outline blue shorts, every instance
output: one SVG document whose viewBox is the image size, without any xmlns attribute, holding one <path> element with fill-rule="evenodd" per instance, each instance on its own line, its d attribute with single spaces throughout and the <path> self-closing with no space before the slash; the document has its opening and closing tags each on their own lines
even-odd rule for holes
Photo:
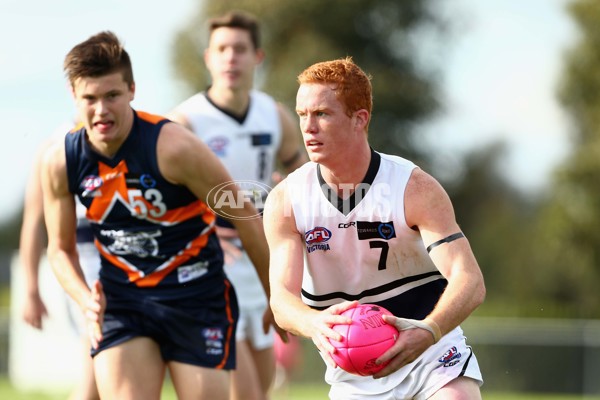
<svg viewBox="0 0 600 400">
<path fill-rule="evenodd" d="M 104 336 L 97 349 L 92 349 L 91 355 L 94 356 L 104 350 L 136 337 L 149 337 L 159 345 L 163 361 L 173 361 L 205 367 L 230 370 L 235 368 L 235 348 L 236 326 L 239 313 L 237 299 L 233 288 L 229 282 L 224 294 L 208 298 L 201 294 L 190 298 L 165 301 L 141 297 L 124 296 L 106 292 L 107 304 L 102 331 Z"/>
</svg>

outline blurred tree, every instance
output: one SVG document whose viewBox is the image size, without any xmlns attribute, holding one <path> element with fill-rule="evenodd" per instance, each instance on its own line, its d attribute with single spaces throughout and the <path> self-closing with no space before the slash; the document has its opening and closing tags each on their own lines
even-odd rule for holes
<svg viewBox="0 0 600 400">
<path fill-rule="evenodd" d="M 20 213 L 15 214 L 3 223 L 0 227 L 0 252 L 8 254 L 12 253 L 12 251 L 18 249 L 19 241 L 20 229 L 22 221 L 22 209 Z"/>
<path fill-rule="evenodd" d="M 207 18 L 236 8 L 256 14 L 262 24 L 262 46 L 266 51 L 267 57 L 257 81 L 265 83 L 259 86 L 293 109 L 297 87 L 296 76 L 305 68 L 315 62 L 350 56 L 368 73 L 372 75 L 375 101 L 371 132 L 371 144 L 375 149 L 404 156 L 422 164 L 427 162 L 415 146 L 416 125 L 432 115 L 439 107 L 437 100 L 437 67 L 431 63 L 420 62 L 419 47 L 438 33 L 447 33 L 448 27 L 434 11 L 440 0 L 330 0 L 325 3 L 319 0 L 262 0 L 223 0 L 202 2 L 198 13 L 191 23 L 180 31 L 176 38 L 174 48 L 174 63 L 177 76 L 186 83 L 191 93 L 205 89 L 208 83 L 201 54 L 206 45 Z M 429 52 L 436 40 L 429 40 Z"/>
<path fill-rule="evenodd" d="M 174 49 L 174 62 L 177 75 L 186 85 L 190 93 L 202 90 L 209 84 L 201 54 L 206 45 L 206 18 L 234 9 L 250 11 L 261 19 L 263 31 L 263 43 L 267 56 L 257 80 L 262 88 L 293 108 L 297 89 L 296 75 L 313 62 L 351 55 L 362 68 L 373 76 L 374 109 L 369 138 L 375 149 L 409 158 L 434 175 L 438 175 L 455 203 L 458 221 L 468 236 L 485 274 L 488 287 L 488 299 L 482 308 L 482 313 L 503 315 L 517 312 L 520 302 L 529 299 L 528 270 L 525 266 L 528 248 L 523 246 L 531 236 L 533 209 L 499 173 L 498 165 L 505 149 L 503 144 L 498 143 L 472 154 L 454 164 L 449 173 L 448 166 L 434 159 L 440 155 L 430 153 L 419 139 L 419 124 L 441 111 L 438 89 L 439 80 L 442 76 L 438 68 L 443 68 L 442 45 L 446 50 L 456 29 L 441 17 L 439 0 L 331 0 L 326 3 L 317 0 L 285 1 L 222 0 L 203 3 L 192 23 L 182 29 L 176 37 Z"/>
<path fill-rule="evenodd" d="M 486 300 L 477 312 L 481 315 L 508 316 L 533 314 L 537 308 L 529 306 L 528 302 L 531 292 L 528 282 L 531 272 L 528 268 L 529 247 L 522 245 L 530 239 L 535 213 L 535 203 L 514 188 L 499 172 L 502 161 L 502 157 L 507 149 L 504 141 L 490 144 L 487 148 L 471 152 L 465 156 L 463 178 L 456 182 L 448 182 L 445 186 L 453 202 L 457 220 L 469 240 L 485 278 L 488 294 Z"/>
<path fill-rule="evenodd" d="M 545 298 L 553 299 L 555 306 L 561 308 L 571 316 L 600 318 L 600 297 L 596 287 L 600 279 L 600 193 L 599 177 L 600 173 L 600 23 L 600 2 L 593 0 L 576 0 L 570 4 L 569 9 L 581 32 L 579 41 L 567 55 L 559 97 L 572 118 L 573 134 L 573 150 L 571 155 L 556 172 L 551 190 L 541 210 L 536 236 L 532 237 L 530 245 L 535 249 L 535 271 L 532 275 L 532 288 Z"/>
</svg>

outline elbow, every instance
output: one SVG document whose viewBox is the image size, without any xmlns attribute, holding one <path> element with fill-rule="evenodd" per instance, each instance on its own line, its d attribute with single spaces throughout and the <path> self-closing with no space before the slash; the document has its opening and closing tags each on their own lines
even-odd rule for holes
<svg viewBox="0 0 600 400">
<path fill-rule="evenodd" d="M 473 298 L 475 303 L 475 307 L 477 307 L 481 305 L 485 300 L 487 292 L 485 284 L 483 278 L 482 278 L 473 292 Z"/>
<path fill-rule="evenodd" d="M 287 330 L 289 329 L 288 322 L 281 311 L 275 304 L 278 303 L 271 300 L 270 303 L 271 310 L 273 314 L 273 317 L 275 324 L 283 329 Z"/>
<path fill-rule="evenodd" d="M 272 294 L 269 300 L 269 304 L 274 317 L 275 321 L 279 326 L 281 322 L 281 315 L 277 305 L 278 305 L 279 301 L 278 303 L 274 298 Z"/>
<path fill-rule="evenodd" d="M 290 322 L 289 314 L 289 310 L 286 312 L 282 306 L 283 304 L 282 302 L 277 300 L 277 296 L 272 295 L 269 302 L 270 307 L 273 314 L 273 317 L 276 324 L 283 329 L 288 330 L 292 329 Z"/>
</svg>

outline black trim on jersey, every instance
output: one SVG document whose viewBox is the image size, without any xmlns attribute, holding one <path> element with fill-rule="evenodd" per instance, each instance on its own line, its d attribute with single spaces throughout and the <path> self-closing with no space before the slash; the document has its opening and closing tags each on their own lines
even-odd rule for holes
<svg viewBox="0 0 600 400">
<path fill-rule="evenodd" d="M 464 376 L 468 367 L 469 362 L 473 354 L 473 350 L 472 350 L 471 346 L 467 346 L 467 347 L 470 351 L 469 357 L 467 359 L 464 364 L 459 376 L 460 377 Z"/>
<path fill-rule="evenodd" d="M 376 176 L 381 163 L 381 156 L 371 148 L 371 158 L 369 166 L 365 176 L 362 181 L 360 187 L 356 190 L 346 199 L 339 198 L 336 191 L 331 188 L 324 179 L 321 173 L 320 165 L 317 165 L 317 177 L 323 193 L 330 203 L 346 216 L 355 208 L 357 196 L 358 198 L 363 199 L 368 191 Z M 356 194 L 360 191 L 360 197 Z"/>
<path fill-rule="evenodd" d="M 428 249 L 426 249 L 428 253 L 434 248 L 442 244 L 451 242 L 460 238 L 464 237 L 464 235 L 461 231 L 457 233 L 453 234 L 446 237 L 433 243 L 426 248 Z"/>
<path fill-rule="evenodd" d="M 372 296 L 387 292 L 412 282 L 435 276 L 441 276 L 440 271 L 433 271 L 428 273 L 422 274 L 400 279 L 377 287 L 366 290 L 358 294 L 350 294 L 343 292 L 333 292 L 322 295 L 316 295 L 309 293 L 302 289 L 301 292 L 304 297 L 315 302 L 331 300 L 331 299 L 340 298 L 350 301 L 363 299 L 363 297 Z"/>
<path fill-rule="evenodd" d="M 235 114 L 229 110 L 223 108 L 214 103 L 208 94 L 208 90 L 210 89 L 210 85 L 204 93 L 205 96 L 208 102 L 216 108 L 236 121 L 240 124 L 240 125 L 244 123 L 246 118 L 247 118 L 250 108 L 251 97 L 249 100 L 248 106 L 246 110 L 244 111 L 242 115 L 239 115 Z"/>
</svg>

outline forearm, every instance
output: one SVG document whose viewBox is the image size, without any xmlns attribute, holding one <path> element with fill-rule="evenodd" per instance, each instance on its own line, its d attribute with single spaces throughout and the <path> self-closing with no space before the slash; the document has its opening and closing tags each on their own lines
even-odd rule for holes
<svg viewBox="0 0 600 400">
<path fill-rule="evenodd" d="M 268 278 L 269 276 L 269 271 L 268 256 L 265 258 L 263 255 L 264 251 L 258 250 L 255 248 L 248 248 L 244 246 L 245 249 L 254 266 L 264 291 L 268 300 L 271 295 Z"/>
<path fill-rule="evenodd" d="M 261 220 L 253 220 L 241 221 L 236 224 L 237 229 L 244 248 L 253 264 L 267 297 L 270 298 L 269 275 L 269 252 Z"/>
<path fill-rule="evenodd" d="M 460 325 L 483 301 L 485 297 L 485 288 L 482 279 L 466 274 L 457 274 L 453 278 L 448 281 L 448 285 L 439 300 L 433 311 L 429 314 L 428 318 L 432 319 L 440 328 L 442 335 L 444 335 Z"/>
<path fill-rule="evenodd" d="M 59 282 L 68 295 L 81 307 L 85 307 L 91 292 L 85 281 L 83 273 L 78 260 L 78 255 L 76 251 L 53 250 L 49 249 L 48 254 L 48 258 L 53 271 Z"/>
<path fill-rule="evenodd" d="M 302 302 L 298 296 L 284 290 L 273 289 L 270 303 L 277 323 L 280 327 L 291 333 L 296 335 L 310 338 L 313 334 L 308 329 L 311 325 L 307 322 L 311 316 L 318 314 L 318 311 L 312 309 Z"/>
<path fill-rule="evenodd" d="M 28 295 L 37 295 L 39 292 L 39 266 L 43 251 L 44 241 L 41 234 L 26 235 L 22 235 L 21 239 L 19 252 L 22 270 L 25 278 L 26 291 Z"/>
<path fill-rule="evenodd" d="M 27 293 L 31 295 L 38 295 L 39 291 L 38 288 L 39 266 L 42 255 L 46 246 L 46 238 L 44 224 L 43 205 L 40 200 L 41 195 L 41 186 L 39 183 L 39 173 L 32 176 L 30 180 L 26 194 L 24 210 L 20 236 L 19 251 L 21 264 L 24 275 Z"/>
</svg>

